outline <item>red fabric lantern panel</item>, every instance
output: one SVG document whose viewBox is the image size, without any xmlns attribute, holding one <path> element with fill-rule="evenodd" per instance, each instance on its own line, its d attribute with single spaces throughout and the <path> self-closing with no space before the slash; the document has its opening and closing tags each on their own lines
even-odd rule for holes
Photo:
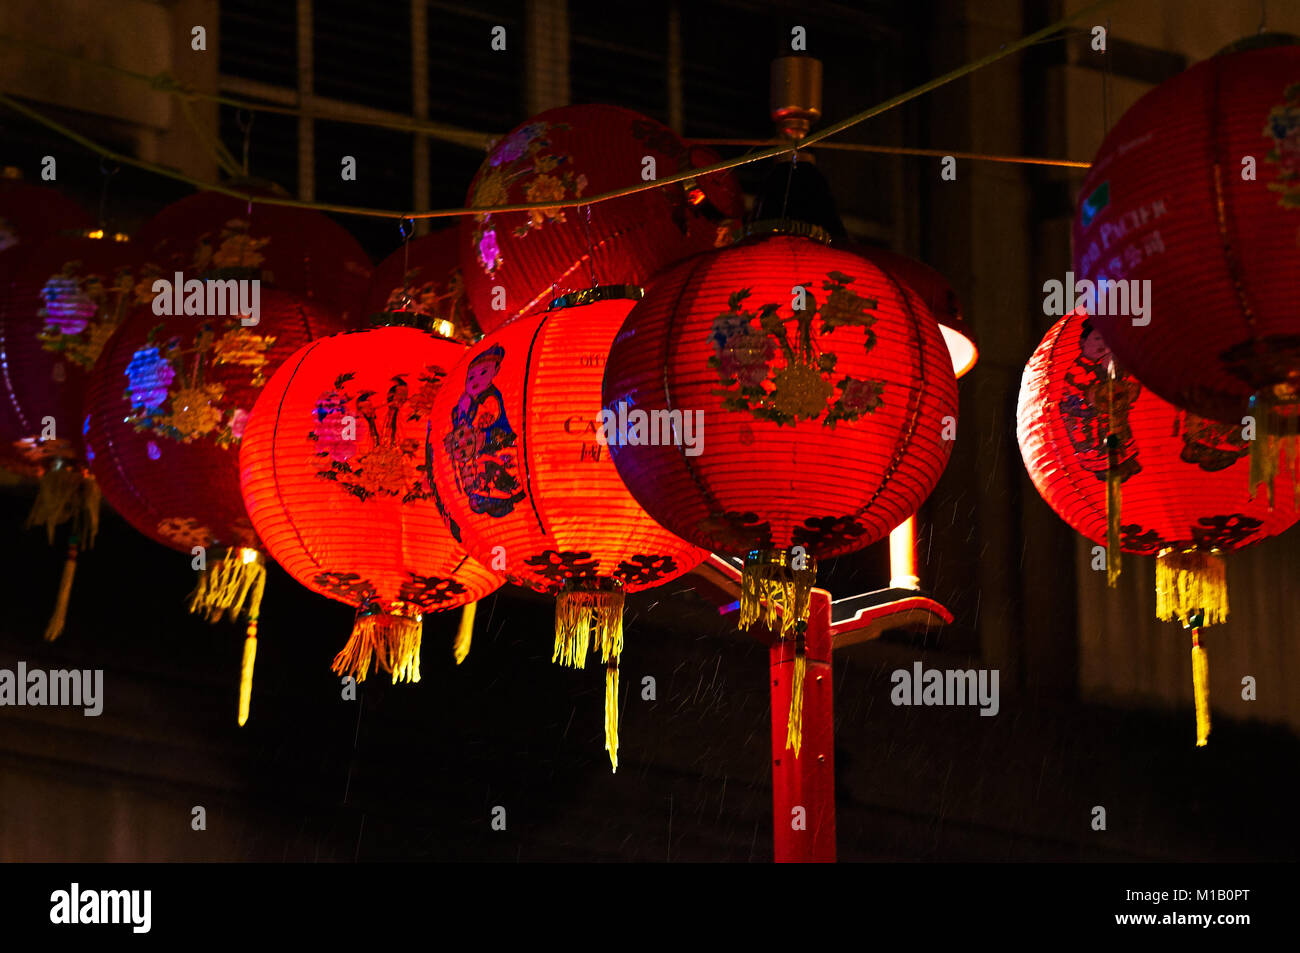
<svg viewBox="0 0 1300 953">
<path fill-rule="evenodd" d="M 17 469 L 43 471 L 53 458 L 85 466 L 83 435 L 85 394 L 91 370 L 106 340 L 136 301 L 151 299 L 147 286 L 138 288 L 130 244 L 109 238 L 57 237 L 32 247 L 24 246 L 7 253 L 14 264 L 0 291 L 0 383 L 5 397 L 0 404 L 0 459 Z"/>
<path fill-rule="evenodd" d="M 421 613 L 471 605 L 500 586 L 503 580 L 470 557 L 445 526 L 429 478 L 431 410 L 449 372 L 465 351 L 464 345 L 409 327 L 389 327 L 336 335 L 299 349 L 275 375 L 259 397 L 240 450 L 243 493 L 251 521 L 272 555 L 300 584 L 360 610 L 349 646 L 335 659 L 335 671 L 365 679 L 372 654 L 394 680 L 418 681 Z M 469 646 L 458 646 L 458 661 Z"/>
<path fill-rule="evenodd" d="M 1032 356 L 1024 372 L 1017 413 L 1018 438 L 1027 471 L 1043 498 L 1074 530 L 1101 545 L 1108 540 L 1108 474 L 1115 473 L 1122 494 L 1119 522 L 1121 550 L 1126 553 L 1154 556 L 1166 552 L 1229 552 L 1284 531 L 1300 518 L 1289 476 L 1273 507 L 1262 497 L 1250 500 L 1245 477 L 1250 447 L 1240 424 L 1220 424 L 1170 405 L 1116 361 L 1114 381 L 1110 379 L 1111 352 L 1092 320 L 1077 312 L 1057 321 Z M 1111 433 L 1117 439 L 1113 461 L 1106 440 Z"/>
<path fill-rule="evenodd" d="M 239 317 L 158 316 L 151 306 L 136 308 L 110 338 L 93 372 L 88 399 L 87 436 L 92 455 L 92 468 L 109 502 L 140 532 L 187 555 L 193 546 L 224 548 L 258 547 L 257 537 L 245 511 L 239 484 L 238 450 L 249 415 L 265 383 L 285 359 L 302 345 L 342 329 L 335 315 L 278 291 L 262 288 L 260 322 L 244 327 Z"/>
<path fill-rule="evenodd" d="M 783 620 L 783 632 L 805 615 L 816 559 L 846 554 L 877 541 L 914 512 L 931 492 L 947 462 L 955 433 L 957 390 L 951 362 L 934 318 L 913 291 L 864 258 L 805 238 L 781 235 L 696 256 L 660 275 L 628 318 L 610 353 L 603 386 L 606 408 L 702 415 L 704 429 L 698 455 L 687 454 L 681 445 L 615 445 L 615 464 L 632 494 L 660 523 L 694 544 L 725 554 L 754 555 L 747 569 L 742 626 L 761 617 L 774 622 L 774 604 L 794 604 Z M 797 545 L 808 562 L 790 558 Z"/>
<path fill-rule="evenodd" d="M 1300 394 L 1300 168 L 1300 46 L 1284 46 L 1220 55 L 1197 64 L 1146 94 L 1120 118 L 1102 144 L 1080 192 L 1074 226 L 1075 279 L 1151 281 L 1147 318 L 1086 307 L 1119 361 L 1160 397 L 1201 415 L 1239 424 L 1250 397 L 1258 392 L 1266 403 L 1294 402 Z M 1253 174 L 1248 175 L 1243 158 L 1253 159 Z"/>
<path fill-rule="evenodd" d="M 743 213 L 743 196 L 729 171 L 703 176 L 688 190 L 678 183 L 581 208 L 509 213 L 486 213 L 461 219 L 461 260 L 472 311 L 485 332 L 517 315 L 539 313 L 558 295 L 594 284 L 642 284 L 670 261 L 731 241 L 732 223 Z M 656 179 L 717 160 L 708 150 L 691 150 L 667 127 L 631 110 L 605 105 L 577 105 L 548 110 L 522 124 L 496 144 L 470 186 L 466 205 L 479 207 L 582 198 L 641 182 L 653 159 Z"/>
<path fill-rule="evenodd" d="M 27 182 L 4 174 L 0 179 L 0 274 L 6 266 L 6 253 L 23 246 L 34 247 L 49 238 L 93 229 L 94 222 L 89 213 L 56 189 Z"/>
<path fill-rule="evenodd" d="M 1208 660 L 1199 635 L 1202 626 L 1224 621 L 1228 613 L 1227 575 L 1223 555 L 1284 531 L 1299 519 L 1292 477 L 1285 475 L 1277 507 L 1250 497 L 1245 479 L 1250 448 L 1239 423 L 1220 423 L 1194 415 L 1163 400 L 1117 362 L 1091 320 L 1080 311 L 1057 321 L 1032 356 L 1024 372 L 1017 413 L 1017 439 L 1032 482 L 1052 509 L 1076 531 L 1108 548 L 1107 571 L 1112 586 L 1120 570 L 1119 551 L 1156 557 L 1156 597 L 1158 618 L 1179 621 L 1192 631 L 1192 666 L 1197 713 L 1197 745 L 1206 744 L 1210 730 Z"/>
<path fill-rule="evenodd" d="M 431 320 L 433 328 L 442 334 L 468 343 L 478 337 L 476 324 L 470 313 L 459 258 L 460 233 L 455 226 L 414 239 L 394 252 L 375 269 L 364 308 L 365 314 L 406 313 Z"/>
<path fill-rule="evenodd" d="M 657 524 L 626 490 L 606 447 L 600 386 L 606 354 L 634 301 L 626 297 L 599 298 L 600 291 L 570 296 L 573 305 L 516 320 L 484 337 L 460 362 L 434 405 L 435 433 L 447 451 L 434 458 L 434 477 L 451 525 L 478 559 L 503 568 L 511 582 L 558 595 L 555 659 L 582 668 L 588 647 L 599 650 L 607 667 L 607 746 L 617 767 L 617 659 L 621 650 L 623 594 L 660 585 L 690 570 L 708 555 Z M 630 290 L 609 288 L 613 295 Z"/>
<path fill-rule="evenodd" d="M 198 192 L 168 206 L 143 225 L 134 240 L 142 255 L 161 270 L 162 277 L 172 281 L 177 270 L 187 278 L 257 278 L 269 286 L 304 299 L 307 304 L 337 312 L 347 324 L 359 318 L 373 269 L 368 257 L 348 231 L 323 214 L 312 210 L 250 202 L 214 192 Z M 271 194 L 271 189 L 249 186 L 250 192 Z"/>
</svg>

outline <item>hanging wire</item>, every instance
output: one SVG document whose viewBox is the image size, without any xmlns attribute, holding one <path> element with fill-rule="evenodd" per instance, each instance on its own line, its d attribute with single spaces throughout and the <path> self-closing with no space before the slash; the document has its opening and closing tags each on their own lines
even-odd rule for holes
<svg viewBox="0 0 1300 953">
<path fill-rule="evenodd" d="M 402 309 L 411 309 L 411 299 L 408 282 L 410 238 L 414 230 L 415 221 L 411 218 L 402 218 L 398 223 L 398 228 L 403 244 L 402 296 Z"/>
<path fill-rule="evenodd" d="M 591 205 L 586 205 L 585 210 L 585 215 L 583 219 L 585 238 L 587 246 L 587 255 L 590 278 L 592 288 L 599 287 L 595 264 L 595 251 L 591 236 Z"/>
<path fill-rule="evenodd" d="M 236 121 L 243 134 L 242 167 L 244 177 L 249 177 L 250 159 L 251 129 L 255 118 L 255 113 L 249 110 L 240 109 L 236 114 Z"/>
<path fill-rule="evenodd" d="M 1257 32 L 1261 34 L 1265 33 L 1267 28 L 1267 0 L 1261 0 L 1260 5 L 1261 11 L 1260 16 L 1260 20 Z"/>
<path fill-rule="evenodd" d="M 120 164 L 107 157 L 102 157 L 99 164 L 102 177 L 101 191 L 99 205 L 98 223 L 101 230 L 108 232 L 108 227 L 106 216 L 106 204 L 110 180 L 120 172 Z"/>
<path fill-rule="evenodd" d="M 202 181 L 154 163 L 121 154 L 76 133 L 12 97 L 0 93 L 0 103 L 93 151 L 117 161 L 192 185 L 196 188 L 260 203 L 361 216 L 394 219 L 405 216 L 421 220 L 464 216 L 489 210 L 498 213 L 577 208 L 681 182 L 711 173 L 724 171 L 791 152 L 796 146 L 779 144 L 751 151 L 741 156 L 686 170 L 655 180 L 635 184 L 578 200 L 524 203 L 483 208 L 465 207 L 406 213 L 397 211 L 305 201 L 274 196 L 251 196 L 241 190 Z M 826 127 L 805 138 L 800 145 L 806 148 L 972 73 L 1058 32 L 1069 24 L 1087 17 L 1115 0 L 1096 0 L 1052 24 L 1011 43 L 1004 43 L 995 51 Z M 173 82 L 155 85 L 160 90 L 196 96 L 200 95 Z M 231 101 L 224 97 L 205 96 L 220 102 L 229 102 L 242 108 L 261 109 L 261 105 Z M 13 38 L 0 36 L 0 41 L 13 42 Z"/>
</svg>

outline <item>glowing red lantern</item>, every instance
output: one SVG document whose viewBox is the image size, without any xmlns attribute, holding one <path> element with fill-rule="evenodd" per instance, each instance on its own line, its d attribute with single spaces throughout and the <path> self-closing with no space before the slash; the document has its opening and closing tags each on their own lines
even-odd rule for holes
<svg viewBox="0 0 1300 953">
<path fill-rule="evenodd" d="M 434 479 L 452 528 L 479 559 L 503 570 L 511 582 L 557 596 L 555 660 L 581 669 L 589 647 L 600 652 L 607 669 L 606 744 L 613 766 L 617 767 L 617 666 L 622 644 L 623 594 L 660 585 L 694 568 L 707 554 L 659 526 L 627 492 L 609 455 L 601 398 L 601 382 L 605 356 L 641 289 L 609 286 L 565 296 L 544 314 L 520 318 L 484 337 L 460 362 L 434 405 L 435 434 L 447 451 L 434 458 Z"/>
<path fill-rule="evenodd" d="M 491 331 L 514 316 L 542 312 L 560 290 L 595 283 L 639 285 L 672 260 L 731 241 L 731 223 L 743 210 L 742 195 L 729 171 L 702 176 L 686 190 L 678 183 L 581 208 L 481 214 L 461 219 L 461 261 L 472 310 L 484 331 Z M 630 110 L 608 105 L 580 105 L 548 110 L 527 121 L 497 143 L 471 184 L 466 205 L 477 207 L 579 199 L 717 161 L 709 150 L 689 148 L 666 126 Z"/>
<path fill-rule="evenodd" d="M 71 521 L 67 556 L 53 614 L 43 637 L 56 640 L 64 625 L 79 552 L 92 547 L 98 526 L 100 491 L 88 470 L 83 437 L 84 403 L 90 372 L 104 343 L 138 296 L 133 262 L 124 236 L 107 236 L 98 231 L 78 237 L 54 237 L 33 246 L 26 243 L 3 254 L 11 264 L 0 291 L 0 461 L 10 468 L 41 478 L 27 526 L 43 524 L 52 544 L 56 525 Z"/>
<path fill-rule="evenodd" d="M 1253 396 L 1265 409 L 1286 404 L 1290 433 L 1295 434 L 1295 403 L 1300 397 L 1300 279 L 1300 46 L 1279 46 L 1221 54 L 1198 64 L 1147 93 L 1119 119 L 1103 142 L 1080 192 L 1074 226 L 1075 279 L 1111 283 L 1084 306 L 1121 364 L 1164 399 L 1201 415 L 1239 425 Z M 1138 315 L 1131 296 L 1149 286 Z"/>
<path fill-rule="evenodd" d="M 1204 744 L 1209 731 L 1208 680 L 1204 651 L 1199 647 L 1199 628 L 1226 620 L 1228 605 L 1224 554 L 1286 530 L 1300 515 L 1286 495 L 1286 505 L 1272 508 L 1263 500 L 1251 501 L 1243 478 L 1250 449 L 1239 424 L 1221 424 L 1180 410 L 1150 391 L 1113 358 L 1098 329 L 1080 312 L 1057 321 L 1032 356 L 1024 372 L 1017 413 L 1019 445 L 1030 477 L 1045 501 L 1077 532 L 1111 549 L 1106 565 L 1112 585 L 1120 569 L 1119 552 L 1157 557 L 1157 615 L 1164 620 L 1176 620 L 1193 630 L 1193 657 L 1198 715 L 1198 744 Z"/>
<path fill-rule="evenodd" d="M 251 202 L 214 192 L 198 192 L 168 206 L 143 225 L 134 240 L 141 253 L 161 270 L 161 277 L 172 280 L 176 271 L 187 277 L 259 279 L 265 284 L 304 299 L 307 304 L 338 313 L 346 323 L 358 318 L 373 270 L 369 258 L 349 232 L 322 213 L 307 209 Z M 254 195 L 285 195 L 281 189 L 251 182 L 241 184 Z"/>
<path fill-rule="evenodd" d="M 94 223 L 90 215 L 76 203 L 55 189 L 22 181 L 20 170 L 7 166 L 0 175 L 0 273 L 4 270 L 7 253 L 23 246 L 34 247 L 43 241 L 61 235 L 82 233 L 93 228 Z"/>
<path fill-rule="evenodd" d="M 418 681 L 423 613 L 468 607 L 456 649 L 458 663 L 467 651 L 472 604 L 500 586 L 502 579 L 471 558 L 445 527 L 429 478 L 431 412 L 449 370 L 464 353 L 464 345 L 412 327 L 387 327 L 329 337 L 300 349 L 290 357 L 263 390 L 244 435 L 240 458 L 244 499 L 254 527 L 277 562 L 305 587 L 359 609 L 348 645 L 334 659 L 333 671 L 365 680 L 373 656 L 379 668 L 391 673 L 394 681 Z"/>
<path fill-rule="evenodd" d="M 468 343 L 478 338 L 477 327 L 470 314 L 459 259 L 459 230 L 451 227 L 410 241 L 387 258 L 375 269 L 366 301 L 365 315 L 403 314 L 422 318 L 442 336 L 453 336 Z"/>
<path fill-rule="evenodd" d="M 691 456 L 670 441 L 630 438 L 612 446 L 617 467 L 633 496 L 659 523 L 689 541 L 714 552 L 746 556 L 741 609 L 742 628 L 761 620 L 773 626 L 782 606 L 782 636 L 806 619 L 817 560 L 852 552 L 879 540 L 920 506 L 945 468 L 955 434 L 957 393 L 951 362 L 935 320 L 915 293 L 866 259 L 806 237 L 779 234 L 693 257 L 663 273 L 628 317 L 612 348 L 603 381 L 605 406 L 648 423 L 701 414 L 705 425 L 700 453 Z M 793 718 L 791 746 L 798 748 L 797 718 Z M 798 686 L 802 653 L 795 659 Z"/>
<path fill-rule="evenodd" d="M 240 314 L 228 298 L 212 309 L 214 289 L 220 283 L 192 280 L 192 290 L 152 287 L 158 295 L 175 295 L 164 316 L 151 304 L 132 311 L 108 341 L 92 373 L 87 400 L 87 440 L 92 470 L 108 502 L 137 530 L 166 546 L 196 558 L 196 566 L 203 570 L 189 606 L 212 621 L 243 614 L 248 618 L 239 717 L 240 725 L 247 720 L 261 594 L 265 579 L 264 556 L 240 494 L 238 452 L 252 408 L 265 383 L 286 358 L 304 344 L 343 329 L 336 315 L 275 289 L 260 287 L 253 314 Z M 187 314 L 172 305 L 196 300 L 190 295 L 205 297 L 200 313 Z"/>
</svg>

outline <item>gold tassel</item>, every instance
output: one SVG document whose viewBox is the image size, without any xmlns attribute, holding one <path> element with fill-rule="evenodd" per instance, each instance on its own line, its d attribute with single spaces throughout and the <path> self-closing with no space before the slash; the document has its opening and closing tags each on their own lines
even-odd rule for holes
<svg viewBox="0 0 1300 953">
<path fill-rule="evenodd" d="M 1117 450 L 1118 439 L 1114 434 L 1107 436 L 1108 454 L 1107 485 L 1107 519 L 1108 523 L 1106 559 L 1108 587 L 1114 588 L 1121 574 L 1122 566 L 1121 532 L 1122 496 L 1122 475 L 1118 467 Z"/>
<path fill-rule="evenodd" d="M 1208 656 L 1199 640 L 1200 628 L 1193 628 L 1192 663 L 1193 683 L 1197 722 L 1197 747 L 1206 746 L 1211 728 L 1209 693 Z"/>
<path fill-rule="evenodd" d="M 471 602 L 463 607 L 457 632 L 453 646 L 453 654 L 457 665 L 461 664 L 470 652 L 477 602 Z"/>
<path fill-rule="evenodd" d="M 606 664 L 605 734 L 605 746 L 611 761 L 612 773 L 616 773 L 618 762 L 618 707 L 619 667 L 618 658 L 613 658 Z"/>
<path fill-rule="evenodd" d="M 331 669 L 338 675 L 351 674 L 359 682 L 364 681 L 370 668 L 372 657 L 379 668 L 392 673 L 392 682 L 416 682 L 420 681 L 419 660 L 422 630 L 422 613 L 413 606 L 399 601 L 382 606 L 373 602 L 361 608 L 347 645 L 334 659 Z"/>
<path fill-rule="evenodd" d="M 70 541 L 53 612 L 44 633 L 44 641 L 53 642 L 63 633 L 79 551 L 79 543 L 75 535 Z"/>
<path fill-rule="evenodd" d="M 242 727 L 246 724 L 250 713 L 251 701 L 252 683 L 257 646 L 257 621 L 250 621 L 247 628 L 242 660 L 238 718 L 238 725 Z"/>
<path fill-rule="evenodd" d="M 209 623 L 220 621 L 224 617 L 234 620 L 244 613 L 249 618 L 255 618 L 253 603 L 260 603 L 261 593 L 265 584 L 265 557 L 257 550 L 244 547 L 220 553 L 208 567 L 201 571 L 197 585 L 189 600 L 188 607 L 191 613 L 203 615 Z"/>
<path fill-rule="evenodd" d="M 613 654 L 616 659 L 622 648 L 622 622 L 624 595 L 621 589 L 569 588 L 558 594 L 556 606 L 555 639 L 552 661 L 568 667 L 581 669 L 585 667 L 586 656 L 590 648 L 598 647 L 605 661 Z"/>
<path fill-rule="evenodd" d="M 1157 615 L 1160 620 L 1186 622 L 1195 614 L 1203 614 L 1203 625 L 1219 624 L 1226 620 L 1229 612 L 1225 559 L 1220 553 L 1199 551 L 1179 552 L 1167 550 L 1157 556 L 1156 575 Z"/>
<path fill-rule="evenodd" d="M 793 557 L 786 550 L 751 552 L 742 571 L 742 588 L 740 604 L 739 629 L 748 629 L 754 622 L 761 622 L 770 629 L 777 630 L 779 621 L 779 634 L 782 639 L 801 622 L 809 619 L 811 591 L 816 579 L 816 564 L 814 558 L 804 555 L 804 568 L 792 568 Z"/>
<path fill-rule="evenodd" d="M 101 496 L 97 483 L 87 472 L 60 458 L 55 458 L 39 479 L 36 499 L 25 523 L 25 528 L 42 525 L 46 528 L 48 542 L 53 545 L 55 529 L 65 522 L 73 522 L 73 532 L 81 541 L 81 549 L 92 549 L 98 527 Z"/>
<path fill-rule="evenodd" d="M 802 720 L 804 701 L 804 687 L 806 672 L 806 655 L 804 638 L 801 632 L 797 638 L 791 686 L 791 701 L 788 715 L 786 749 L 793 749 L 795 758 L 798 759 L 802 743 Z"/>
<path fill-rule="evenodd" d="M 265 571 L 255 581 L 247 603 L 247 615 L 248 619 L 241 670 L 238 724 L 242 727 L 248 720 L 251 704 L 252 683 L 257 649 L 258 623 L 260 608 L 265 586 Z"/>
</svg>

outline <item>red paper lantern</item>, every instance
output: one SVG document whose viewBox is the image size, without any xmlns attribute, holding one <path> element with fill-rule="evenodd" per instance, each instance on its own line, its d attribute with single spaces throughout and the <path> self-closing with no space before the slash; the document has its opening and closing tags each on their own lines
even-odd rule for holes
<svg viewBox="0 0 1300 953">
<path fill-rule="evenodd" d="M 816 562 L 869 546 L 914 512 L 932 490 L 948 460 L 956 426 L 957 390 L 951 362 L 934 318 L 913 291 L 861 256 L 830 248 L 812 238 L 776 235 L 693 257 L 660 275 L 628 317 L 611 350 L 604 380 L 604 404 L 615 411 L 644 411 L 651 423 L 697 413 L 705 425 L 701 450 L 693 456 L 660 435 L 657 445 L 629 441 L 612 447 L 617 467 L 633 496 L 659 523 L 699 547 L 746 557 L 741 609 L 742 628 L 761 620 L 773 626 L 782 607 L 782 636 L 806 618 Z M 797 718 L 790 742 L 798 749 Z"/>
<path fill-rule="evenodd" d="M 48 239 L 62 235 L 80 233 L 93 228 L 94 222 L 90 215 L 76 203 L 55 189 L 22 181 L 20 172 L 12 167 L 6 167 L 0 175 L 0 274 L 7 263 L 6 254 L 22 246 L 33 247 Z"/>
<path fill-rule="evenodd" d="M 1262 499 L 1250 500 L 1244 479 L 1249 447 L 1240 425 L 1218 423 L 1177 408 L 1157 396 L 1113 358 L 1098 329 L 1080 312 L 1057 321 L 1032 356 L 1024 372 L 1017 413 L 1019 445 L 1030 477 L 1045 501 L 1077 532 L 1110 548 L 1107 564 L 1111 585 L 1120 571 L 1119 552 L 1157 557 L 1157 614 L 1163 620 L 1177 620 L 1192 629 L 1226 620 L 1228 608 L 1224 554 L 1284 531 L 1300 518 L 1291 493 L 1282 494 L 1283 505 L 1272 508 Z M 1197 677 L 1197 699 L 1203 722 L 1198 744 L 1209 734 L 1204 677 Z M 1194 663 L 1204 671 L 1204 653 L 1197 649 Z"/>
<path fill-rule="evenodd" d="M 158 267 L 162 277 L 172 281 L 175 272 L 182 272 L 185 278 L 257 278 L 281 291 L 303 298 L 307 304 L 335 312 L 346 322 L 358 319 L 373 271 L 369 258 L 353 237 L 342 227 L 323 214 L 307 209 L 251 202 L 214 192 L 198 192 L 170 205 L 142 226 L 134 241 L 141 254 Z M 283 191 L 267 185 L 243 184 L 254 195 L 283 195 Z"/>
<path fill-rule="evenodd" d="M 485 213 L 461 219 L 461 260 L 472 311 L 484 331 L 491 331 L 514 316 L 542 312 L 560 292 L 594 283 L 640 285 L 670 261 L 731 241 L 731 221 L 743 212 L 743 198 L 732 174 L 725 172 L 702 176 L 687 189 L 678 183 L 579 208 L 508 213 Z M 498 142 L 470 185 L 467 206 L 479 207 L 574 199 L 605 192 L 717 161 L 709 150 L 688 148 L 668 127 L 630 110 L 608 105 L 580 105 L 552 109 L 535 116 Z"/>
<path fill-rule="evenodd" d="M 470 314 L 459 258 L 459 230 L 451 227 L 410 241 L 389 256 L 375 269 L 364 309 L 367 315 L 404 314 L 419 317 L 444 336 L 453 336 L 468 343 L 478 338 L 477 326 Z"/>
<path fill-rule="evenodd" d="M 1294 405 L 1300 396 L 1300 170 L 1300 46 L 1285 46 L 1221 54 L 1198 64 L 1146 94 L 1119 119 L 1103 143 L 1083 184 L 1074 224 L 1074 279 L 1122 283 L 1084 306 L 1121 364 L 1164 399 L 1201 415 L 1240 425 L 1252 396 L 1269 405 Z M 1150 281 L 1144 315 L 1125 313 L 1118 289 Z"/>
<path fill-rule="evenodd" d="M 248 618 L 239 721 L 247 721 L 260 601 L 265 578 L 261 544 L 244 508 L 239 482 L 238 450 L 253 406 L 267 380 L 287 357 L 304 344 L 343 329 L 335 314 L 274 289 L 262 287 L 256 324 L 245 326 L 243 315 L 156 315 L 154 305 L 138 307 L 110 337 L 93 371 L 87 398 L 87 438 L 92 470 L 108 502 L 139 532 L 188 556 L 202 556 L 200 580 L 188 606 L 211 621 L 243 614 Z"/>
<path fill-rule="evenodd" d="M 43 637 L 54 641 L 63 631 L 78 555 L 93 546 L 99 518 L 100 490 L 89 474 L 83 436 L 84 406 L 90 372 L 104 343 L 140 293 L 128 244 L 97 230 L 94 237 L 59 236 L 31 245 L 25 243 L 2 254 L 9 263 L 0 284 L 0 464 L 40 478 L 37 497 L 26 526 L 44 525 L 51 543 L 58 524 L 71 522 L 67 556 L 55 607 Z"/>
<path fill-rule="evenodd" d="M 467 651 L 474 602 L 501 586 L 502 579 L 468 556 L 445 526 L 429 478 L 431 411 L 448 372 L 465 351 L 464 345 L 412 327 L 388 327 L 334 336 L 301 348 L 288 359 L 264 389 L 245 432 L 240 457 L 244 499 L 253 524 L 273 557 L 299 582 L 316 592 L 358 608 L 357 621 L 347 646 L 334 660 L 333 671 L 365 680 L 373 656 L 394 681 L 418 681 L 422 613 L 468 606 L 456 648 L 458 663 Z"/>
<path fill-rule="evenodd" d="M 692 569 L 708 555 L 658 525 L 627 492 L 609 455 L 602 412 L 601 383 L 605 356 L 641 289 L 609 286 L 566 296 L 544 314 L 520 318 L 484 337 L 460 362 L 434 405 L 435 434 L 447 451 L 434 459 L 434 479 L 453 529 L 477 558 L 503 570 L 512 583 L 557 595 L 555 660 L 582 668 L 589 648 L 600 651 L 607 668 L 606 745 L 617 767 L 617 664 L 621 648 L 623 594 L 660 585 Z"/>
</svg>

